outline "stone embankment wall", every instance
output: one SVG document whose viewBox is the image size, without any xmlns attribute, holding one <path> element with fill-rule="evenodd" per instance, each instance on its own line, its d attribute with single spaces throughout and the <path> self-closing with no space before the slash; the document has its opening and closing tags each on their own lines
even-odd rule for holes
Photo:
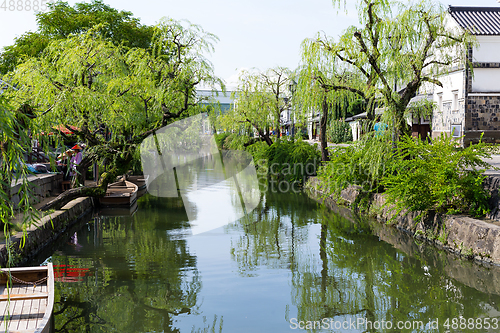
<svg viewBox="0 0 500 333">
<path fill-rule="evenodd" d="M 94 207 L 92 199 L 87 197 L 81 197 L 70 202 L 62 208 L 33 222 L 33 225 L 24 233 L 20 232 L 10 237 L 11 265 L 13 267 L 30 259 L 52 242 L 69 227 L 74 224 L 81 218 L 90 213 Z M 7 243 L 4 238 L 0 243 L 0 267 L 6 267 L 8 258 Z"/>
<path fill-rule="evenodd" d="M 482 220 L 472 218 L 468 216 L 428 213 L 423 218 L 419 216 L 419 212 L 402 212 L 396 216 L 392 209 L 386 202 L 383 194 L 375 194 L 368 198 L 363 197 L 359 187 L 353 186 L 347 188 L 341 192 L 340 199 L 332 196 L 326 196 L 318 179 L 314 177 L 309 179 L 307 187 L 316 199 L 321 198 L 328 202 L 332 202 L 350 207 L 355 212 L 372 216 L 382 223 L 389 224 L 416 237 L 424 239 L 455 254 L 482 262 L 500 265 L 500 223 L 497 219 L 500 215 L 500 205 L 498 195 L 498 187 L 500 183 L 500 178 L 490 176 L 485 182 L 485 186 L 493 196 L 490 201 L 491 209 L 491 215 Z M 363 210 L 359 210 L 361 198 L 363 202 Z"/>
<path fill-rule="evenodd" d="M 32 175 L 28 177 L 28 181 L 32 192 L 29 197 L 30 204 L 35 204 L 41 202 L 45 198 L 56 194 L 60 192 L 61 186 L 63 179 L 63 175 L 61 174 L 49 173 L 44 174 Z M 12 183 L 11 188 L 11 200 L 16 208 L 20 201 L 21 189 L 22 181 L 21 180 Z"/>
</svg>

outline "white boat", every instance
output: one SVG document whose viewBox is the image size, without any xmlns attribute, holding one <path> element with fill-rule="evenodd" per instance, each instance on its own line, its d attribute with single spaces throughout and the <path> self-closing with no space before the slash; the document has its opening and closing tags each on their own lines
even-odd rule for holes
<svg viewBox="0 0 500 333">
<path fill-rule="evenodd" d="M 1 290 L 0 299 L 0 309 L 1 315 L 0 332 L 46 333 L 51 332 L 53 328 L 52 314 L 54 302 L 54 276 L 52 262 L 46 266 L 34 267 L 25 267 L 5 269 L 0 269 L 0 286 Z"/>
</svg>

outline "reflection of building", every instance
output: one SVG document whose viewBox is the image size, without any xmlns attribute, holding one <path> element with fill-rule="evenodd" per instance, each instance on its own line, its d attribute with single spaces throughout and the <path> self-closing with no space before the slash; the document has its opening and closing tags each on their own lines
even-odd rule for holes
<svg viewBox="0 0 500 333">
<path fill-rule="evenodd" d="M 438 105 L 433 114 L 432 125 L 432 137 L 436 137 L 443 133 L 456 137 L 464 145 L 477 142 L 483 132 L 484 134 L 483 141 L 492 142 L 500 142 L 500 71 L 500 7 L 461 7 L 449 6 L 449 27 L 465 30 L 475 35 L 478 45 L 469 49 L 467 55 L 472 64 L 473 72 L 463 63 L 456 62 L 448 74 L 441 77 L 442 88 L 436 85 L 427 87 L 426 93 L 430 93 L 430 99 Z M 462 135 L 465 139 L 459 139 Z"/>
</svg>

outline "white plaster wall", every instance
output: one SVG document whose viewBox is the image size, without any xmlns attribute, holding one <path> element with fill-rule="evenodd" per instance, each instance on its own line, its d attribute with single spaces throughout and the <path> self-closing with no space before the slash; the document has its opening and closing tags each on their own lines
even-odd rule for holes
<svg viewBox="0 0 500 333">
<path fill-rule="evenodd" d="M 479 45 L 473 49 L 473 62 L 491 62 L 500 63 L 500 36 L 476 36 L 477 41 Z"/>
<path fill-rule="evenodd" d="M 500 92 L 500 68 L 475 68 L 474 73 L 472 85 L 472 92 Z"/>
<path fill-rule="evenodd" d="M 464 70 L 459 70 L 439 78 L 444 87 L 440 87 L 434 84 L 433 91 L 433 101 L 438 105 L 434 112 L 432 122 L 432 131 L 443 132 L 449 132 L 452 124 L 462 124 L 462 129 L 465 124 L 465 113 L 464 100 L 465 96 L 464 87 Z M 458 99 L 457 104 L 454 108 L 454 92 L 458 93 Z M 439 106 L 439 96 L 442 95 L 442 104 Z"/>
</svg>

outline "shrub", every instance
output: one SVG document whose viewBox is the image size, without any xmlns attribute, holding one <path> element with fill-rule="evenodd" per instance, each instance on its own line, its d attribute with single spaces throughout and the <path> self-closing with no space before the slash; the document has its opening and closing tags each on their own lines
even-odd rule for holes
<svg viewBox="0 0 500 333">
<path fill-rule="evenodd" d="M 220 151 L 221 149 L 222 151 L 224 142 L 226 139 L 231 133 L 219 133 L 221 134 L 216 134 L 214 135 L 217 146 Z"/>
<path fill-rule="evenodd" d="M 404 209 L 412 211 L 420 211 L 435 210 L 439 212 L 454 213 L 468 213 L 474 216 L 484 215 L 488 210 L 488 194 L 482 186 L 485 177 L 482 170 L 478 170 L 477 167 L 489 167 L 488 163 L 484 162 L 481 158 L 489 157 L 488 149 L 483 142 L 464 149 L 455 147 L 455 142 L 450 136 L 441 136 L 431 144 L 411 137 L 404 137 L 398 145 L 395 162 L 392 166 L 392 173 L 387 174 L 381 183 L 385 186 L 388 202 L 394 204 L 398 212 Z"/>
<path fill-rule="evenodd" d="M 298 182 L 302 185 L 305 178 L 316 174 L 317 163 L 320 161 L 320 154 L 317 148 L 308 144 L 300 139 L 293 141 L 278 139 L 270 146 L 263 142 L 258 142 L 247 147 L 247 151 L 252 154 L 258 167 L 264 168 L 268 171 L 267 175 L 274 178 L 287 181 L 291 183 Z"/>
<path fill-rule="evenodd" d="M 327 141 L 334 143 L 340 143 L 349 142 L 353 140 L 352 134 L 352 130 L 349 124 L 342 120 L 332 120 L 327 130 Z"/>
<path fill-rule="evenodd" d="M 233 133 L 226 137 L 223 144 L 223 149 L 228 150 L 245 150 L 245 149 L 252 141 L 252 140 L 249 136 L 236 134 L 237 133 Z"/>
<path fill-rule="evenodd" d="M 320 160 L 320 153 L 317 148 L 300 139 L 295 141 L 281 140 L 276 140 L 269 148 L 267 152 L 269 169 L 271 176 L 281 180 L 285 180 L 291 183 L 296 182 L 303 184 L 304 179 L 308 176 L 316 175 L 317 164 Z"/>
<path fill-rule="evenodd" d="M 339 146 L 330 148 L 330 161 L 319 168 L 318 177 L 323 185 L 323 189 L 327 195 L 339 195 L 341 191 L 351 185 L 356 185 L 361 186 L 362 190 L 369 193 L 382 191 L 381 184 L 381 180 L 388 171 L 392 153 L 390 142 L 385 136 L 379 137 L 375 137 L 372 133 L 368 133 L 360 140 L 351 145 L 344 147 Z"/>
</svg>

